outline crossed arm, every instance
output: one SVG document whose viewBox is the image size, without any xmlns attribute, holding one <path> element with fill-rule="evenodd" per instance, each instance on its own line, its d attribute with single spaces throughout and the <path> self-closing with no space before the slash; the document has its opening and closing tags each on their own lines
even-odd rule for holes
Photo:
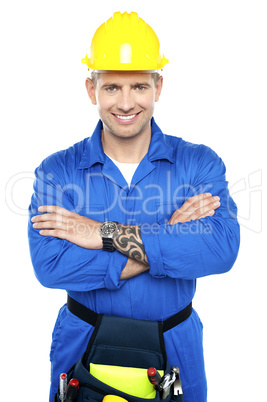
<svg viewBox="0 0 267 402">
<path fill-rule="evenodd" d="M 37 215 L 32 218 L 33 228 L 40 230 L 40 235 L 49 237 L 54 237 L 66 240 L 83 248 L 95 250 L 102 248 L 102 241 L 99 229 L 102 223 L 69 211 L 61 207 L 49 205 L 46 205 L 39 208 L 40 215 Z M 141 230 L 140 226 L 127 226 L 120 223 L 118 226 L 119 230 L 114 239 L 114 245 L 117 250 L 128 257 L 128 261 L 121 274 L 121 280 L 130 278 L 148 270 L 149 266 L 147 257 L 141 237 Z M 190 198 L 177 210 L 172 215 L 168 223 L 172 225 L 202 218 L 214 215 L 216 209 L 220 207 L 219 197 L 213 196 L 209 193 L 203 193 Z"/>
</svg>

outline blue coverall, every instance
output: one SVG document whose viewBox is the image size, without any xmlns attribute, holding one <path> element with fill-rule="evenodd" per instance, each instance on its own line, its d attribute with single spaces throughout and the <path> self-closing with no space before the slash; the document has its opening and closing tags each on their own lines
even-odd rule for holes
<svg viewBox="0 0 267 402">
<path fill-rule="evenodd" d="M 121 272 L 128 258 L 117 251 L 87 250 L 62 239 L 41 236 L 29 220 L 29 240 L 31 256 L 36 276 L 42 285 L 51 288 L 65 289 L 72 298 L 99 313 L 151 320 L 164 320 L 186 307 L 194 297 L 197 277 L 228 272 L 236 261 L 239 245 L 239 226 L 236 218 L 237 208 L 229 194 L 225 177 L 225 167 L 221 159 L 209 148 L 203 145 L 194 145 L 179 138 L 163 134 L 152 117 L 151 123 L 152 135 L 149 150 L 137 168 L 129 188 L 121 172 L 103 151 L 101 140 L 102 121 L 99 121 L 92 136 L 63 151 L 54 154 L 45 159 L 37 169 L 34 190 L 29 210 L 30 218 L 38 213 L 38 207 L 42 205 L 58 205 L 98 221 L 112 220 L 123 224 L 141 225 L 141 235 L 150 266 L 150 270 L 131 279 L 120 281 Z M 170 364 L 180 367 L 185 402 L 205 402 L 208 397 L 203 355 L 202 324 L 194 309 L 192 315 L 178 326 L 164 333 L 165 345 Z M 94 328 L 74 316 L 64 305 L 60 310 L 52 336 L 51 359 L 51 385 L 50 402 L 57 390 L 60 372 L 66 372 L 77 361 L 85 349 Z M 186 223 L 168 224 L 170 217 L 189 197 L 208 191 L 220 197 L 221 206 L 215 211 L 215 215 Z"/>
</svg>

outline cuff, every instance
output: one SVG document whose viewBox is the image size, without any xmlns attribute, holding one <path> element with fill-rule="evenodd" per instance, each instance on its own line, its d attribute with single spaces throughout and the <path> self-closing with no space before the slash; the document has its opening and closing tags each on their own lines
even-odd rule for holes
<svg viewBox="0 0 267 402">
<path fill-rule="evenodd" d="M 121 273 L 127 262 L 128 258 L 128 257 L 122 254 L 115 250 L 114 252 L 103 251 L 108 254 L 109 254 L 109 263 L 106 275 L 104 279 L 105 283 L 105 287 L 110 290 L 116 290 L 120 288 L 124 283 L 126 281 L 120 281 L 120 279 Z"/>
<path fill-rule="evenodd" d="M 145 251 L 148 258 L 148 262 L 150 267 L 149 271 L 150 275 L 156 278 L 162 278 L 167 276 L 163 264 L 163 258 L 160 245 L 160 237 L 164 234 L 164 230 L 162 226 L 158 224 L 153 224 L 148 226 L 147 224 L 145 225 L 141 225 L 141 236 Z"/>
</svg>

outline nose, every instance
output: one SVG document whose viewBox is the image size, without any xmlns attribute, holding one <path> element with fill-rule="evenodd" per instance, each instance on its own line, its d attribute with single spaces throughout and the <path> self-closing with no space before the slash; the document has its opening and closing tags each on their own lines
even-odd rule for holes
<svg viewBox="0 0 267 402">
<path fill-rule="evenodd" d="M 133 92 L 131 88 L 122 88 L 120 92 L 120 95 L 117 104 L 118 109 L 124 112 L 125 114 L 132 110 L 135 106 L 135 101 Z"/>
</svg>

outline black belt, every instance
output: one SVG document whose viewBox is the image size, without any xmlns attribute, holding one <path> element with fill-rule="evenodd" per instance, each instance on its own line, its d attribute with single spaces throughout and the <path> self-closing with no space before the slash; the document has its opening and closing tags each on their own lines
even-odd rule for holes
<svg viewBox="0 0 267 402">
<path fill-rule="evenodd" d="M 67 302 L 67 306 L 70 312 L 89 324 L 95 327 L 99 314 L 81 304 L 72 298 L 68 294 Z M 191 315 L 192 311 L 192 301 L 187 307 L 170 317 L 163 321 L 163 333 L 178 325 L 187 319 Z"/>
</svg>

